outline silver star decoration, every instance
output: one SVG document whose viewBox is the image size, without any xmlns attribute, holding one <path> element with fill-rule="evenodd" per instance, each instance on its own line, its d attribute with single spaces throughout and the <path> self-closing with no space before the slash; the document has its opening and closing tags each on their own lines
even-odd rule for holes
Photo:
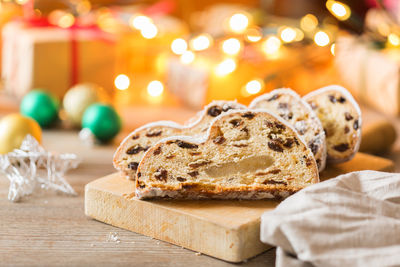
<svg viewBox="0 0 400 267">
<path fill-rule="evenodd" d="M 64 178 L 65 172 L 71 168 L 75 168 L 79 165 L 80 161 L 75 154 L 56 154 L 46 151 L 37 141 L 34 137 L 28 134 L 22 143 L 20 148 L 8 153 L 4 155 L 0 155 L 0 169 L 10 181 L 8 199 L 14 202 L 18 201 L 23 197 L 31 194 L 40 189 L 57 191 L 72 195 L 76 195 L 75 191 Z"/>
</svg>

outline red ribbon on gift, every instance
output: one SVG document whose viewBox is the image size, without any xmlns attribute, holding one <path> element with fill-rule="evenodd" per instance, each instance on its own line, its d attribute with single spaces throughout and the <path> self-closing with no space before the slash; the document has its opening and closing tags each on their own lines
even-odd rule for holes
<svg viewBox="0 0 400 267">
<path fill-rule="evenodd" d="M 79 30 L 90 30 L 92 34 L 97 39 L 102 39 L 109 42 L 109 39 L 105 38 L 105 34 L 95 23 L 82 25 L 76 18 L 74 24 L 67 28 L 62 28 L 59 26 L 51 23 L 47 17 L 25 16 L 19 20 L 29 27 L 39 27 L 37 28 L 46 27 L 51 27 L 63 29 L 68 30 L 70 35 L 71 59 L 70 84 L 71 87 L 79 82 L 79 48 L 77 35 Z"/>
</svg>

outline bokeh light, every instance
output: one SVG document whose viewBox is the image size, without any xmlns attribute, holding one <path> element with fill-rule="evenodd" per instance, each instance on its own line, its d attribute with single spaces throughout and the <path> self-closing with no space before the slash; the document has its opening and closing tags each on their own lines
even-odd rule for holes
<svg viewBox="0 0 400 267">
<path fill-rule="evenodd" d="M 205 50 L 210 47 L 210 46 L 212 42 L 212 37 L 207 34 L 202 34 L 197 36 L 190 41 L 190 46 L 192 50 L 199 51 Z"/>
<path fill-rule="evenodd" d="M 146 26 L 146 25 L 153 24 L 152 20 L 149 17 L 141 15 L 137 15 L 132 17 L 131 17 L 130 21 L 130 25 L 134 28 L 138 30 L 140 30 Z"/>
<path fill-rule="evenodd" d="M 157 97 L 161 95 L 162 94 L 164 90 L 164 86 L 163 85 L 160 81 L 156 80 L 152 81 L 148 84 L 147 89 L 148 94 L 153 97 Z"/>
<path fill-rule="evenodd" d="M 225 59 L 225 60 L 218 64 L 216 67 L 215 73 L 219 76 L 223 76 L 233 72 L 236 68 L 236 62 L 232 59 Z"/>
<path fill-rule="evenodd" d="M 396 34 L 393 33 L 389 34 L 388 38 L 388 42 L 392 45 L 395 46 L 399 46 L 400 44 L 400 37 Z"/>
<path fill-rule="evenodd" d="M 331 46 L 330 51 L 333 56 L 335 56 L 336 51 L 335 50 L 335 44 L 334 42 Z"/>
<path fill-rule="evenodd" d="M 150 23 L 150 24 L 143 25 L 143 26 L 140 30 L 142 36 L 147 39 L 151 39 L 155 37 L 156 37 L 157 33 L 158 33 L 158 29 L 154 24 Z"/>
<path fill-rule="evenodd" d="M 257 80 L 252 80 L 248 82 L 245 86 L 245 88 L 248 94 L 256 94 L 260 92 L 263 87 L 263 82 L 261 80 L 255 79 Z"/>
<path fill-rule="evenodd" d="M 326 32 L 322 31 L 318 31 L 314 36 L 314 40 L 317 45 L 323 47 L 323 46 L 327 46 L 330 42 L 330 40 L 329 36 Z"/>
<path fill-rule="evenodd" d="M 124 74 L 120 74 L 115 78 L 114 83 L 116 88 L 120 90 L 126 90 L 130 85 L 130 80 L 128 76 Z"/>
<path fill-rule="evenodd" d="M 281 46 L 281 42 L 280 39 L 275 36 L 269 36 L 264 42 L 262 46 L 263 51 L 268 55 L 274 54 L 278 52 Z"/>
<path fill-rule="evenodd" d="M 187 51 L 185 52 L 181 55 L 180 60 L 183 64 L 189 64 L 194 61 L 195 57 L 195 54 L 191 51 Z"/>
<path fill-rule="evenodd" d="M 338 1 L 330 0 L 329 0 L 326 2 L 326 6 L 329 11 L 338 19 L 342 21 L 347 20 L 351 15 L 351 10 L 349 6 L 345 4 Z"/>
<path fill-rule="evenodd" d="M 257 28 L 249 28 L 251 29 L 247 29 L 245 35 L 246 40 L 250 42 L 257 42 L 261 40 L 262 38 L 262 36 L 261 31 Z"/>
<path fill-rule="evenodd" d="M 300 23 L 301 29 L 308 32 L 315 30 L 318 25 L 318 19 L 312 14 L 308 14 L 301 18 Z"/>
<path fill-rule="evenodd" d="M 296 32 L 293 28 L 289 27 L 285 27 L 281 30 L 280 35 L 281 39 L 285 42 L 288 43 L 294 41 L 296 37 Z"/>
<path fill-rule="evenodd" d="M 187 49 L 188 47 L 187 43 L 184 39 L 180 38 L 176 38 L 171 44 L 171 48 L 172 52 L 178 55 L 182 55 Z"/>
<path fill-rule="evenodd" d="M 230 38 L 226 40 L 222 43 L 222 48 L 223 52 L 230 55 L 234 55 L 238 53 L 240 53 L 239 52 L 241 48 L 241 44 L 239 40 L 235 38 Z"/>
<path fill-rule="evenodd" d="M 229 27 L 232 32 L 237 33 L 242 33 L 245 31 L 249 24 L 249 20 L 248 16 L 243 13 L 235 13 L 229 20 Z"/>
</svg>

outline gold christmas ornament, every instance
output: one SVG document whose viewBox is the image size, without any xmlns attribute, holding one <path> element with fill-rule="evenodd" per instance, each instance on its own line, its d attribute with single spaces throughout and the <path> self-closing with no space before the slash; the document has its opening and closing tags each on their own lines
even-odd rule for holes
<svg viewBox="0 0 400 267">
<path fill-rule="evenodd" d="M 98 102 L 100 97 L 99 94 L 102 89 L 101 87 L 95 84 L 89 83 L 84 83 L 73 86 L 65 95 L 63 101 L 64 110 L 68 120 L 72 122 L 76 126 L 80 126 L 83 114 L 87 107 L 96 102 Z"/>
<path fill-rule="evenodd" d="M 38 123 L 34 120 L 16 113 L 5 116 L 5 117 L 0 120 L 0 154 L 5 154 L 15 149 L 20 147 L 25 137 L 29 134 L 33 136 L 38 142 L 41 142 L 41 129 Z"/>
</svg>

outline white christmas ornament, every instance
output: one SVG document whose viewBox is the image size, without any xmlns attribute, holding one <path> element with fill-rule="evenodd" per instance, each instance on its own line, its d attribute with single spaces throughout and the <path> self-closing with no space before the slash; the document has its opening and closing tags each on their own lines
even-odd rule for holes
<svg viewBox="0 0 400 267">
<path fill-rule="evenodd" d="M 63 177 L 66 171 L 79 165 L 80 161 L 75 154 L 56 154 L 46 151 L 31 135 L 27 135 L 22 143 L 20 148 L 8 153 L 4 155 L 0 155 L 0 169 L 10 181 L 8 200 L 15 202 L 19 200 L 24 196 L 32 194 L 35 190 L 40 189 L 59 191 L 71 195 L 77 195 L 74 190 Z"/>
</svg>

